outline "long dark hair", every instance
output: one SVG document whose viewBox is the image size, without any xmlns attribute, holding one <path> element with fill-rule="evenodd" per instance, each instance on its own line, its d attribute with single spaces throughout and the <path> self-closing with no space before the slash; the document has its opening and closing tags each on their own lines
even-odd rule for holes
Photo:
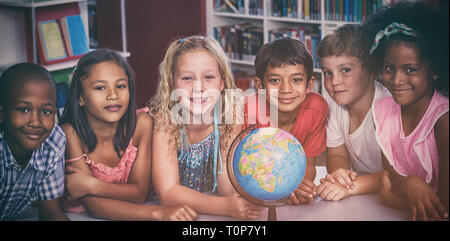
<svg viewBox="0 0 450 241">
<path fill-rule="evenodd" d="M 125 114 L 119 121 L 119 123 L 113 138 L 114 149 L 120 157 L 120 151 L 125 150 L 128 145 L 130 140 L 134 134 L 136 121 L 136 106 L 135 97 L 134 72 L 125 59 L 119 54 L 113 51 L 103 49 L 99 49 L 88 53 L 80 59 L 73 74 L 72 80 L 69 91 L 67 100 L 61 119 L 60 124 L 68 123 L 72 125 L 78 135 L 88 148 L 88 152 L 92 152 L 96 148 L 97 140 L 95 134 L 89 124 L 85 111 L 79 104 L 80 97 L 83 90 L 82 87 L 82 82 L 89 74 L 92 67 L 97 64 L 103 62 L 114 62 L 124 70 L 128 78 L 129 94 L 130 98 L 128 108 Z"/>
</svg>

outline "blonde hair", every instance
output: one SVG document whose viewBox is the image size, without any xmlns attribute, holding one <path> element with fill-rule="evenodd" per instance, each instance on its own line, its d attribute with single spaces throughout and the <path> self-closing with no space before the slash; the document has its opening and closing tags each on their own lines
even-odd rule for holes
<svg viewBox="0 0 450 241">
<path fill-rule="evenodd" d="M 233 75 L 225 54 L 221 46 L 214 38 L 196 35 L 185 38 L 176 40 L 171 43 L 167 50 L 164 58 L 159 67 L 160 76 L 159 82 L 159 86 L 156 93 L 147 104 L 150 110 L 150 113 L 154 119 L 155 123 L 155 130 L 161 130 L 162 127 L 170 137 L 170 144 L 177 144 L 172 146 L 176 146 L 178 150 L 181 146 L 180 129 L 184 124 L 176 124 L 171 122 L 170 113 L 176 102 L 170 100 L 171 93 L 174 89 L 174 74 L 177 66 L 176 65 L 178 57 L 189 52 L 206 51 L 217 61 L 222 80 L 224 81 L 224 89 L 236 89 L 235 85 Z M 235 107 L 226 106 L 225 103 L 234 103 L 227 100 L 233 96 L 226 96 L 222 90 L 222 105 L 226 108 L 222 108 L 222 112 L 217 115 L 222 117 L 221 123 L 225 123 L 225 120 L 236 120 Z M 239 128 L 233 124 L 220 124 L 219 127 L 221 135 L 225 141 L 221 141 L 223 147 L 228 146 L 228 143 L 233 136 L 232 135 L 234 128 Z"/>
</svg>

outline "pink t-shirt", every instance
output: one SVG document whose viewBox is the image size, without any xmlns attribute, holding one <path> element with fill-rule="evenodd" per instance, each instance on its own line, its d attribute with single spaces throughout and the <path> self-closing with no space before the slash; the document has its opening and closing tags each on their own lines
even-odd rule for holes
<svg viewBox="0 0 450 241">
<path fill-rule="evenodd" d="M 65 161 L 69 163 L 85 158 L 85 162 L 89 165 L 94 176 L 104 181 L 109 183 L 120 184 L 126 184 L 132 167 L 137 155 L 138 148 L 134 147 L 132 144 L 132 137 L 126 149 L 124 154 L 119 162 L 115 167 L 111 167 L 100 163 L 96 163 L 88 157 L 86 153 L 79 157 L 73 158 Z M 62 204 L 63 210 L 71 212 L 86 212 L 86 210 L 78 200 L 70 202 L 64 199 Z M 138 110 L 137 109 L 137 113 L 143 112 L 147 112 L 150 110 L 147 108 L 143 108 Z"/>
<path fill-rule="evenodd" d="M 428 107 L 424 115 L 414 130 L 407 136 L 404 135 L 401 117 L 401 108 L 392 97 L 388 97 L 378 100 L 373 109 L 373 113 L 376 132 L 375 132 L 377 141 L 390 164 L 396 171 L 399 175 L 406 176 L 413 175 L 418 176 L 430 184 L 433 189 L 437 191 L 439 167 L 439 155 L 436 144 L 434 134 L 434 126 L 438 119 L 449 110 L 449 99 L 436 91 L 435 92 Z"/>
</svg>

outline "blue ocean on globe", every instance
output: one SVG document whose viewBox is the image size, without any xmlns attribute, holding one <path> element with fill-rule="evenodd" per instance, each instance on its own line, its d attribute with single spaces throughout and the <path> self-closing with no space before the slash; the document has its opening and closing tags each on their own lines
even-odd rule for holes
<svg viewBox="0 0 450 241">
<path fill-rule="evenodd" d="M 238 183 L 249 195 L 260 200 L 267 201 L 276 201 L 286 197 L 292 193 L 301 182 L 305 174 L 306 162 L 306 158 L 303 148 L 297 139 L 288 132 L 277 128 L 261 128 L 250 131 L 237 145 L 233 158 L 233 171 Z"/>
</svg>

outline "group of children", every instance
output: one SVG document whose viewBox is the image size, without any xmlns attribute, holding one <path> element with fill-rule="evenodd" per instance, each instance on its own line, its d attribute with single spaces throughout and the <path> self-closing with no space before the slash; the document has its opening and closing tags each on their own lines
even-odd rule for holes
<svg viewBox="0 0 450 241">
<path fill-rule="evenodd" d="M 55 84 L 49 72 L 38 64 L 24 63 L 9 67 L 0 78 L 0 220 L 12 220 L 32 203 L 38 200 L 39 220 L 69 220 L 63 211 L 81 212 L 86 211 L 95 217 L 116 220 L 195 220 L 199 213 L 229 216 L 240 219 L 257 219 L 264 208 L 247 201 L 236 193 L 228 177 L 226 161 L 230 144 L 242 129 L 253 124 L 258 128 L 273 125 L 272 121 L 264 122 L 259 119 L 259 112 L 270 113 L 269 107 L 276 106 L 277 127 L 292 133 L 304 147 L 307 163 L 305 175 L 301 183 L 287 199 L 291 205 L 307 204 L 316 198 L 337 201 L 352 195 L 378 192 L 384 205 L 410 211 L 413 220 L 448 219 L 449 174 L 448 127 L 448 33 L 448 17 L 422 3 L 400 3 L 380 9 L 360 25 L 344 25 L 321 41 L 318 50 L 326 91 L 321 95 L 313 92 L 313 60 L 301 41 L 286 38 L 264 44 L 255 58 L 256 86 L 266 94 L 247 98 L 244 105 L 231 101 L 225 90 L 236 89 L 227 58 L 221 47 L 213 38 L 197 36 L 179 39 L 171 43 L 160 66 L 160 82 L 158 90 L 145 108 L 137 109 L 135 101 L 134 71 L 122 57 L 113 51 L 95 50 L 82 57 L 74 70 L 66 105 L 59 124 L 55 124 L 56 102 Z M 316 158 L 326 150 L 327 176 L 314 185 Z M 144 205 L 154 192 L 161 205 Z M 234 110 L 240 108 L 245 112 L 242 125 L 239 117 Z M 256 103 L 263 97 L 268 105 L 261 107 Z M 232 102 L 231 109 L 219 108 Z M 181 112 L 184 121 L 176 121 Z M 174 94 L 175 90 L 185 94 Z"/>
</svg>

